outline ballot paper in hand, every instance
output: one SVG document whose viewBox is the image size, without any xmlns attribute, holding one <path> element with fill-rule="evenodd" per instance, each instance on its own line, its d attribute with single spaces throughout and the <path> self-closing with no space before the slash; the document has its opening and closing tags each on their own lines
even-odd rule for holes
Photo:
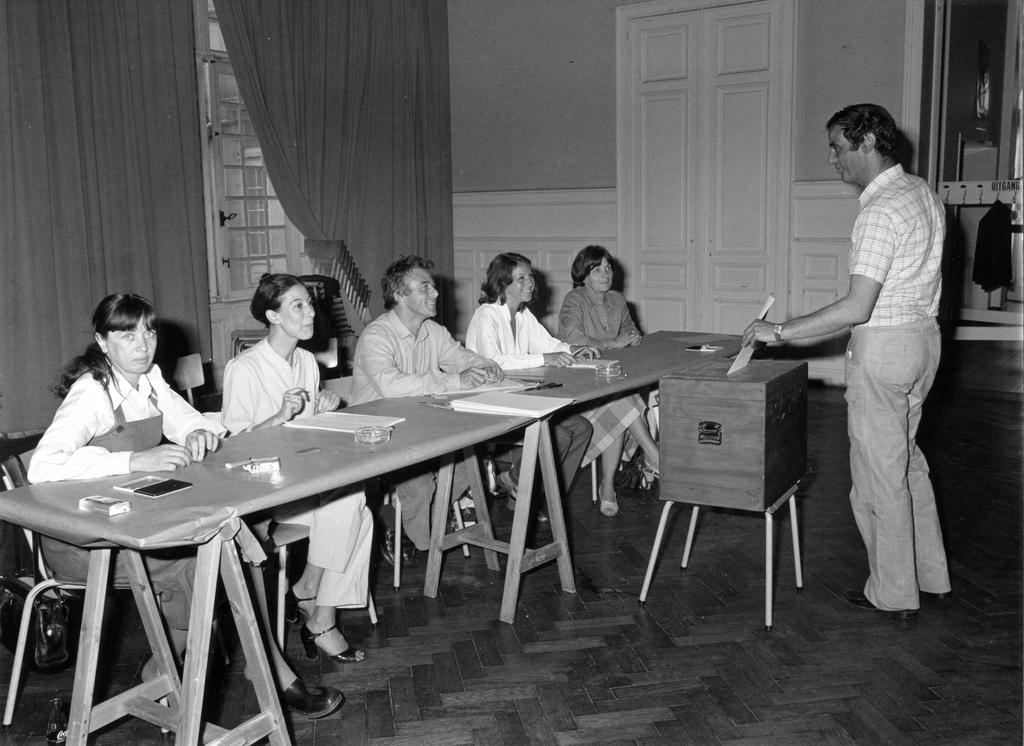
<svg viewBox="0 0 1024 746">
<path fill-rule="evenodd" d="M 573 403 L 574 399 L 499 392 L 489 392 L 451 401 L 451 409 L 461 412 L 519 416 L 540 418 L 563 407 Z"/>
<path fill-rule="evenodd" d="M 755 346 L 755 341 L 752 340 L 748 345 L 742 347 L 726 374 L 730 375 L 746 367 L 751 359 Z M 769 293 L 757 317 L 758 320 L 763 320 L 775 300 L 773 295 Z"/>
</svg>

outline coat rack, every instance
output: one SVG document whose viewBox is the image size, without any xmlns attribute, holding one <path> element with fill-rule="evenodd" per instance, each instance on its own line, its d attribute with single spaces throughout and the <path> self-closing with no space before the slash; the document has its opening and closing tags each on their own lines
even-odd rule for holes
<svg viewBox="0 0 1024 746">
<path fill-rule="evenodd" d="M 986 182 L 974 181 L 955 181 L 939 182 L 937 192 L 944 203 L 951 206 L 987 206 L 998 200 L 1004 203 L 1013 205 L 1015 216 L 1020 220 L 1022 196 L 1022 179 L 1018 179 L 990 181 Z"/>
</svg>

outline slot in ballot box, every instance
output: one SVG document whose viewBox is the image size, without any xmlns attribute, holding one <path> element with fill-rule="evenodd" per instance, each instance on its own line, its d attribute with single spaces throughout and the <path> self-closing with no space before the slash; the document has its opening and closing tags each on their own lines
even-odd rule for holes
<svg viewBox="0 0 1024 746">
<path fill-rule="evenodd" d="M 764 512 L 801 479 L 806 469 L 807 405 L 807 364 L 803 362 L 756 360 L 732 375 L 726 375 L 731 360 L 711 361 L 704 367 L 667 376 L 660 380 L 661 434 L 660 447 L 661 469 L 660 498 L 664 500 Z"/>
</svg>

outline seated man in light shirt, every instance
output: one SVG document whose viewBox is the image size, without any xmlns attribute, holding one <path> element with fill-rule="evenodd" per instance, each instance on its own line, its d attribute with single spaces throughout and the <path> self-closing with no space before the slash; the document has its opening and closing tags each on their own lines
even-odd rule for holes
<svg viewBox="0 0 1024 746">
<path fill-rule="evenodd" d="M 495 362 L 467 350 L 442 326 L 431 320 L 436 313 L 437 290 L 431 274 L 432 262 L 416 256 L 402 257 L 390 265 L 381 281 L 386 312 L 369 324 L 358 339 L 353 362 L 352 405 L 384 398 L 418 396 L 466 390 L 501 380 L 503 371 Z M 402 505 L 403 529 L 418 550 L 428 549 L 430 531 L 430 502 L 435 489 L 436 475 L 430 463 L 413 466 L 392 477 Z M 387 561 L 397 561 L 393 511 L 387 511 L 384 518 L 389 527 L 385 533 L 383 551 Z"/>
</svg>

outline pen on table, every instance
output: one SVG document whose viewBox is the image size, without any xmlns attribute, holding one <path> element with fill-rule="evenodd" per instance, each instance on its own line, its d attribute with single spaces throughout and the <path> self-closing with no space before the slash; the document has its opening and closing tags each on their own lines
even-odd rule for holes
<svg viewBox="0 0 1024 746">
<path fill-rule="evenodd" d="M 421 405 L 430 407 L 439 408 L 447 410 L 451 410 L 451 406 L 445 403 L 422 401 L 417 402 Z"/>
</svg>

